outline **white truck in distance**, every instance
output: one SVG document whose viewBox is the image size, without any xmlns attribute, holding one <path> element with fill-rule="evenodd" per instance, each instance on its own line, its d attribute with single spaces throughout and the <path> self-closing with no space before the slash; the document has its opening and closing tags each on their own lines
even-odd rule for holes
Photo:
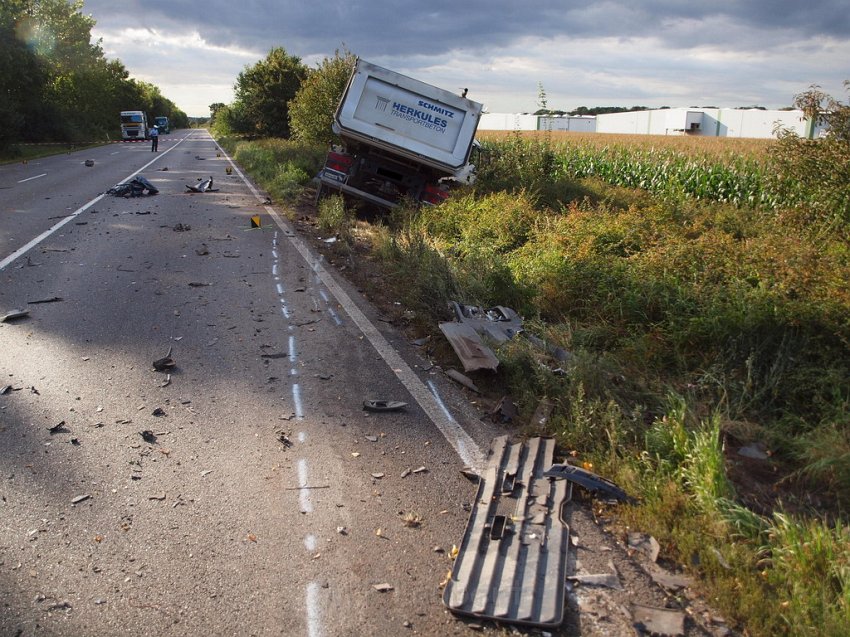
<svg viewBox="0 0 850 637">
<path fill-rule="evenodd" d="M 121 133 L 123 141 L 139 139 L 144 140 L 148 139 L 148 123 L 145 111 L 121 111 Z"/>
<path fill-rule="evenodd" d="M 438 204 L 447 197 L 448 181 L 471 183 L 474 178 L 474 166 L 468 163 L 483 106 L 464 97 L 358 59 L 336 112 L 332 129 L 342 139 L 343 147 L 331 149 L 319 177 L 319 196 L 326 187 L 386 208 L 393 208 L 404 197 L 426 204 Z"/>
</svg>

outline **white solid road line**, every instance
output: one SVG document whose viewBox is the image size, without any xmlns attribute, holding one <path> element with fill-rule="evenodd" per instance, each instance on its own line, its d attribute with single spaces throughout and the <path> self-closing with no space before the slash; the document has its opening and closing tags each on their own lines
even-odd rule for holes
<svg viewBox="0 0 850 637">
<path fill-rule="evenodd" d="M 468 433 L 448 413 L 445 407 L 413 371 L 328 272 L 312 254 L 306 245 L 274 208 L 266 205 L 265 209 L 293 246 L 301 255 L 319 279 L 330 292 L 402 383 L 466 465 L 476 470 L 483 470 L 486 456 Z M 258 201 L 265 202 L 264 198 L 243 174 L 223 148 L 218 146 L 224 156 Z"/>
<path fill-rule="evenodd" d="M 82 206 L 53 226 L 33 239 L 10 255 L 0 261 L 0 272 L 18 258 L 22 256 L 86 210 L 106 196 L 104 192 Z M 142 171 L 182 143 L 188 137 L 181 140 L 176 144 L 153 159 L 139 169 L 118 182 L 122 183 L 134 177 Z"/>
<path fill-rule="evenodd" d="M 42 174 L 23 179 L 18 181 L 17 183 L 22 183 L 26 182 L 46 176 L 49 173 L 44 173 Z"/>
</svg>

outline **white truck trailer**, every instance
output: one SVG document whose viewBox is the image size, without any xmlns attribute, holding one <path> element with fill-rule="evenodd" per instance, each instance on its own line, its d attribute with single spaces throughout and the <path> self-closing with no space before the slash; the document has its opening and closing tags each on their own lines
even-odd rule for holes
<svg viewBox="0 0 850 637">
<path fill-rule="evenodd" d="M 122 140 L 144 140 L 148 139 L 148 123 L 145 111 L 121 111 L 121 130 Z"/>
<path fill-rule="evenodd" d="M 483 106 L 462 96 L 430 85 L 359 59 L 337 108 L 332 127 L 344 144 L 329 151 L 324 168 L 319 173 L 319 195 L 326 187 L 386 208 L 393 208 L 405 197 L 425 204 L 437 204 L 446 199 L 449 181 L 471 183 L 474 178 L 474 167 L 469 161 L 476 131 Z"/>
</svg>

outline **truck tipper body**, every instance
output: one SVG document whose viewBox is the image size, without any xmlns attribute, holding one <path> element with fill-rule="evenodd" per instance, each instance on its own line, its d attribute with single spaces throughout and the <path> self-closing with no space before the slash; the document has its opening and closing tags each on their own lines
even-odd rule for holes
<svg viewBox="0 0 850 637">
<path fill-rule="evenodd" d="M 143 140 L 148 139 L 148 123 L 145 111 L 121 111 L 121 130 L 122 140 Z"/>
<path fill-rule="evenodd" d="M 470 183 L 474 177 L 474 167 L 469 162 L 475 135 L 483 106 L 462 96 L 358 59 L 335 114 L 332 129 L 342 141 L 342 147 L 336 147 L 329 152 L 324 168 L 319 174 L 320 192 L 325 188 L 336 190 L 384 207 L 392 208 L 404 197 L 426 204 L 437 204 L 446 198 L 448 181 Z"/>
</svg>

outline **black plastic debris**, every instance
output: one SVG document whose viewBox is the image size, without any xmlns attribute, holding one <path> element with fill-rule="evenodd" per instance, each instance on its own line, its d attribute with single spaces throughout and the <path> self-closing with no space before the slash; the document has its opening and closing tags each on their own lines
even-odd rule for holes
<svg viewBox="0 0 850 637">
<path fill-rule="evenodd" d="M 27 303 L 31 305 L 36 304 L 44 304 L 64 301 L 63 297 L 50 297 L 52 298 L 40 299 L 42 300 L 27 301 Z"/>
<path fill-rule="evenodd" d="M 167 415 L 165 411 L 160 407 L 158 407 L 153 410 L 152 415 L 156 417 L 163 417 Z"/>
<path fill-rule="evenodd" d="M 148 430 L 143 430 L 145 431 L 139 432 L 145 442 L 152 444 L 156 442 L 156 435 L 152 431 Z"/>
<path fill-rule="evenodd" d="M 64 420 L 48 428 L 48 430 L 51 435 L 61 433 L 66 433 L 69 431 L 65 427 L 66 423 Z"/>
<path fill-rule="evenodd" d="M 114 186 L 107 191 L 107 194 L 114 196 L 127 198 L 151 195 L 157 195 L 159 191 L 152 183 L 141 175 L 138 175 L 129 181 Z"/>
<path fill-rule="evenodd" d="M 630 496 L 614 483 L 588 470 L 568 464 L 554 464 L 544 473 L 546 477 L 557 479 L 564 479 L 579 485 L 589 491 L 599 495 L 604 498 L 626 503 L 634 503 L 635 499 Z"/>
</svg>

